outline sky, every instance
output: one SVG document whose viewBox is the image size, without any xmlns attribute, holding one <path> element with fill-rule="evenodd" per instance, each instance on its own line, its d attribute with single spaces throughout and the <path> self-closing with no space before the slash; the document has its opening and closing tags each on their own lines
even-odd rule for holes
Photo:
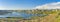
<svg viewBox="0 0 60 22">
<path fill-rule="evenodd" d="M 24 9 L 22 10 L 28 9 L 39 8 L 39 9 L 44 7 L 44 5 L 47 6 L 46 4 L 49 4 L 47 5 L 52 4 L 50 5 L 58 3 L 60 2 L 60 0 L 0 0 L 0 10 L 5 10 L 9 9 L 7 10 L 19 9 Z M 54 6 L 55 6 L 56 5 L 54 5 Z M 41 6 L 42 6 L 42 7 L 41 8 Z M 50 6 L 49 5 L 49 7 L 50 7 Z M 59 7 L 59 6 L 58 5 L 58 7 Z M 51 6 L 51 8 L 52 8 L 52 7 Z"/>
</svg>

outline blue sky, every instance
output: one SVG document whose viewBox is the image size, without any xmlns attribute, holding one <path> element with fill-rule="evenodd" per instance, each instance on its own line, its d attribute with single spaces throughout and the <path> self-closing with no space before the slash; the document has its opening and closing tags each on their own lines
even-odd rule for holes
<svg viewBox="0 0 60 22">
<path fill-rule="evenodd" d="M 0 0 L 0 9 L 8 9 L 6 8 L 11 9 L 30 9 L 34 8 L 39 5 L 43 5 L 48 3 L 59 2 L 60 2 L 60 0 Z"/>
</svg>

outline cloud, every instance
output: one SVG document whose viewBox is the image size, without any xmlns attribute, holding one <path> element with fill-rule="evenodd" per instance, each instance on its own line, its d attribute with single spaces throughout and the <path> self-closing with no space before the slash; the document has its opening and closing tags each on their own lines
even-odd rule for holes
<svg viewBox="0 0 60 22">
<path fill-rule="evenodd" d="M 53 2 L 55 3 L 50 3 L 39 6 L 36 6 L 35 10 L 36 9 L 60 9 L 60 2 Z"/>
</svg>

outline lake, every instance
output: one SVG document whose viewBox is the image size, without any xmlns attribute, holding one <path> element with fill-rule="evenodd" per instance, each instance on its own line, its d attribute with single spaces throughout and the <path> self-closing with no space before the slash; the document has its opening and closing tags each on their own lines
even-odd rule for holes
<svg viewBox="0 0 60 22">
<path fill-rule="evenodd" d="M 22 17 L 28 19 L 33 16 L 44 16 L 41 14 L 28 14 L 24 12 L 23 13 L 13 12 L 12 13 L 8 13 L 3 15 L 0 15 L 0 18 L 12 17 Z"/>
</svg>

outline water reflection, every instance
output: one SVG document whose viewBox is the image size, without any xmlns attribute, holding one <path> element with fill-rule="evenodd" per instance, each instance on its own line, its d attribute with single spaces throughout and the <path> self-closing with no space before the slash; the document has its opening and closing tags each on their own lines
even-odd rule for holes
<svg viewBox="0 0 60 22">
<path fill-rule="evenodd" d="M 5 17 L 3 18 L 8 17 L 19 17 L 28 18 L 33 15 L 31 14 L 21 13 L 15 12 L 11 12 L 13 13 L 9 13 L 2 15 L 0 15 L 0 17 Z"/>
<path fill-rule="evenodd" d="M 44 16 L 41 14 L 28 14 L 24 12 L 23 13 L 13 12 L 12 13 L 8 13 L 3 15 L 0 15 L 0 17 L 4 17 L 2 18 L 9 17 L 23 17 L 24 19 L 28 19 L 33 16 Z"/>
</svg>

